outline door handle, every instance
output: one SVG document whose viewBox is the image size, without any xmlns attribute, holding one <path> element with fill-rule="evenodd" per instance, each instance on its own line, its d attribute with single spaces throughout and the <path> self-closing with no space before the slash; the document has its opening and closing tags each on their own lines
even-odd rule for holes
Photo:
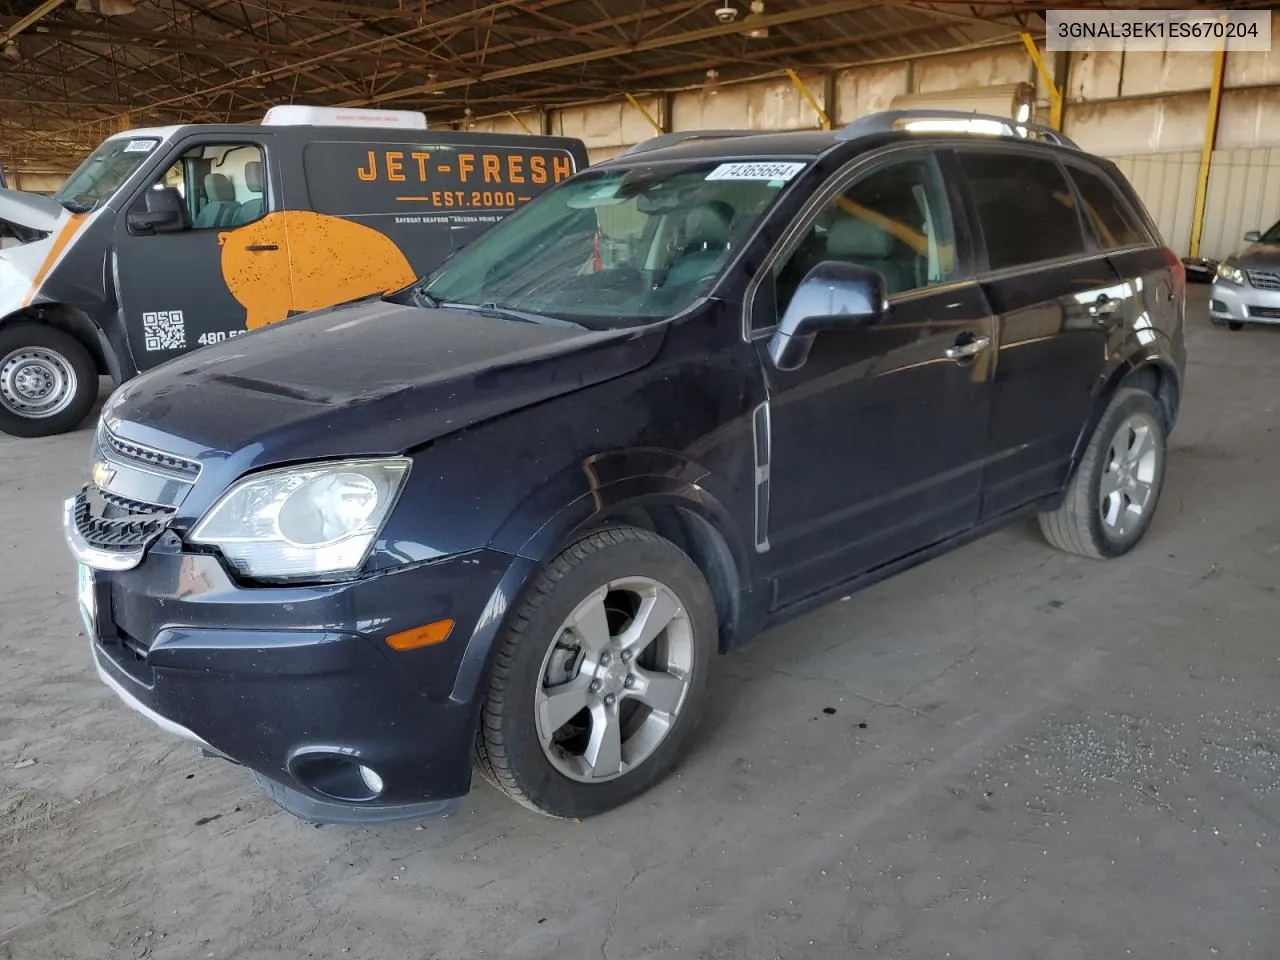
<svg viewBox="0 0 1280 960">
<path fill-rule="evenodd" d="M 1097 319 L 1103 319 L 1109 317 L 1115 313 L 1119 306 L 1120 301 L 1109 297 L 1103 293 L 1089 309 L 1089 315 Z"/>
<path fill-rule="evenodd" d="M 253 245 L 249 245 L 244 248 L 246 251 L 255 252 L 275 251 L 279 250 L 279 246 L 276 244 L 255 244 Z"/>
<path fill-rule="evenodd" d="M 945 355 L 948 359 L 958 362 L 962 362 L 971 358 L 989 347 L 991 340 L 987 337 L 978 337 L 963 343 L 958 343 L 945 349 Z"/>
</svg>

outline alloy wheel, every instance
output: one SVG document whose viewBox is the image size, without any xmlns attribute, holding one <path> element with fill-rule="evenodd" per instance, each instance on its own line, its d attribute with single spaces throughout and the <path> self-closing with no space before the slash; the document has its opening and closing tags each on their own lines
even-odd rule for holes
<svg viewBox="0 0 1280 960">
<path fill-rule="evenodd" d="M 692 626 L 680 600 L 668 586 L 646 576 L 616 580 L 600 587 L 577 605 L 560 628 L 543 661 L 535 701 L 535 723 L 544 753 L 559 772 L 578 782 L 597 783 L 618 778 L 645 761 L 667 737 L 688 695 L 695 655 Z"/>
</svg>

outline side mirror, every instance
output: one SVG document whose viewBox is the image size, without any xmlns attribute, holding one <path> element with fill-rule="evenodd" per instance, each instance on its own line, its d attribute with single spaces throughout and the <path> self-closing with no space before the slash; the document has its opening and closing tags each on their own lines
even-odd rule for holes
<svg viewBox="0 0 1280 960">
<path fill-rule="evenodd" d="M 1244 236 L 1244 241 L 1252 243 L 1261 241 L 1261 232 L 1256 230 L 1247 232 Z"/>
<path fill-rule="evenodd" d="M 810 270 L 799 284 L 769 344 L 769 354 L 776 367 L 783 370 L 795 370 L 804 364 L 817 333 L 824 330 L 849 329 L 873 325 L 883 318 L 886 308 L 883 277 L 873 269 L 837 261 L 823 261 Z"/>
<path fill-rule="evenodd" d="M 179 232 L 187 228 L 185 207 L 183 199 L 176 189 L 169 187 L 148 189 L 130 211 L 127 218 L 127 222 L 130 232 L 137 234 L 145 234 Z"/>
</svg>

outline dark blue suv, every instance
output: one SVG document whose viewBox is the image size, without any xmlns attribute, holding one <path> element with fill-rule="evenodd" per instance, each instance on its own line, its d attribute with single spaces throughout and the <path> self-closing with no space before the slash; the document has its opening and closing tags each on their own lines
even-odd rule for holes
<svg viewBox="0 0 1280 960">
<path fill-rule="evenodd" d="M 772 625 L 1022 518 L 1036 516 L 1052 545 L 1097 559 L 1126 553 L 1146 532 L 1158 502 L 1183 373 L 1185 272 L 1116 168 L 1049 131 L 995 118 L 912 112 L 872 115 L 837 133 L 672 135 L 573 177 L 494 228 L 412 288 L 311 313 L 178 359 L 121 387 L 101 414 L 91 481 L 65 508 L 65 533 L 80 564 L 80 599 L 99 675 L 135 710 L 250 770 L 285 808 L 314 821 L 367 822 L 447 811 L 469 790 L 473 766 L 512 798 L 556 818 L 594 815 L 637 797 L 670 770 L 693 737 L 715 657 Z"/>
</svg>

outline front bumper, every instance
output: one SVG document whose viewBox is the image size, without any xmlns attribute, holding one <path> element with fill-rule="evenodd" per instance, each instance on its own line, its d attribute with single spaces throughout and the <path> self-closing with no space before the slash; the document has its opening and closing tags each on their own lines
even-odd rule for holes
<svg viewBox="0 0 1280 960">
<path fill-rule="evenodd" d="M 532 563 L 496 551 L 480 550 L 347 583 L 311 586 L 244 586 L 233 581 L 215 555 L 189 553 L 159 540 L 133 570 L 96 570 L 93 590 L 98 615 L 91 648 L 100 677 L 129 705 L 168 731 L 249 768 L 283 807 L 314 822 L 364 823 L 445 813 L 469 790 L 474 736 L 488 649 L 514 593 L 531 571 Z M 451 635 L 438 645 L 405 651 L 392 650 L 384 641 L 392 634 L 444 618 L 455 621 Z M 377 791 L 355 774 L 361 766 L 376 773 Z"/>
<path fill-rule="evenodd" d="M 1211 319 L 1221 322 L 1280 324 L 1280 290 L 1259 289 L 1249 284 L 1239 285 L 1216 279 L 1212 285 L 1209 311 Z"/>
</svg>

